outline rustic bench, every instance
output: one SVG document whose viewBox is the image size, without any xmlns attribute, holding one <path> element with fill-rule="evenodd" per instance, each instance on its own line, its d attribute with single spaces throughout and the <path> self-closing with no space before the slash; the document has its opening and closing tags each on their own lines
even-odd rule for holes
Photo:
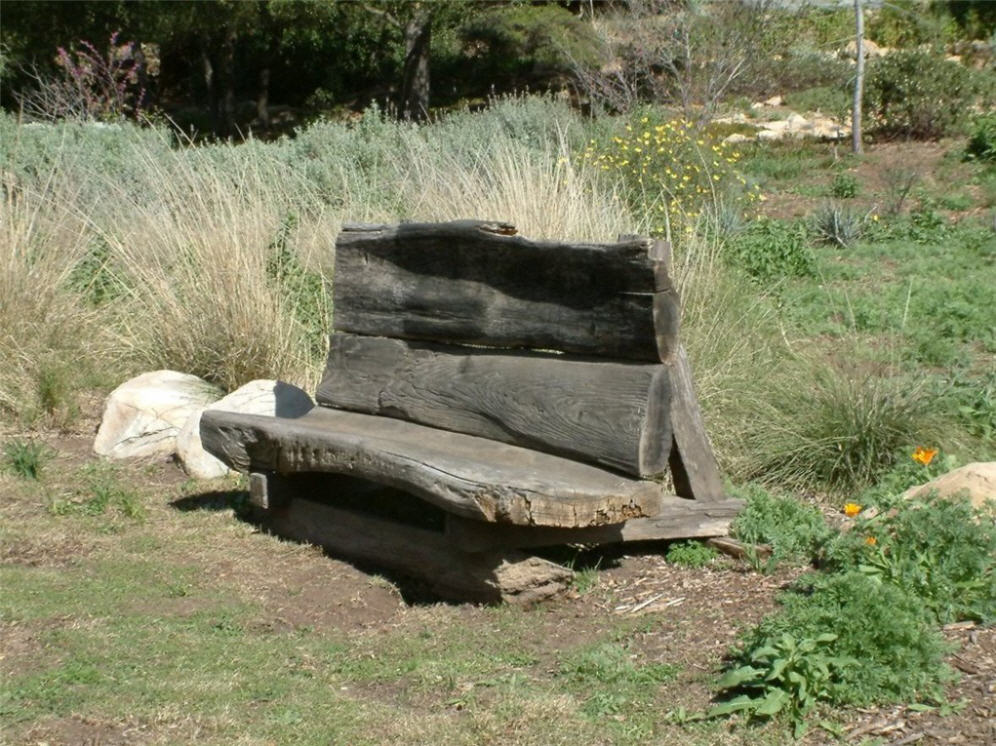
<svg viewBox="0 0 996 746">
<path fill-rule="evenodd" d="M 334 270 L 334 321 L 327 366 L 316 395 L 317 407 L 297 418 L 266 417 L 208 410 L 200 421 L 205 448 L 234 469 L 250 474 L 250 498 L 274 532 L 324 545 L 336 553 L 422 577 L 439 593 L 481 599 L 534 600 L 559 590 L 571 576 L 567 569 L 520 551 L 524 548 L 575 543 L 590 544 L 723 535 L 742 504 L 726 497 L 694 393 L 688 361 L 678 341 L 679 300 L 667 272 L 667 244 L 642 238 L 625 238 L 612 245 L 528 241 L 504 223 L 459 221 L 439 224 L 345 225 L 337 240 Z M 665 495 L 663 478 L 669 472 L 675 495 Z"/>
</svg>

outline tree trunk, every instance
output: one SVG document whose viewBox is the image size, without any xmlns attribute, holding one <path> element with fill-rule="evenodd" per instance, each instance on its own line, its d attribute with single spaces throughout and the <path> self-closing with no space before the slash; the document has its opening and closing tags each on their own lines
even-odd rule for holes
<svg viewBox="0 0 996 746">
<path fill-rule="evenodd" d="M 856 24 L 856 72 L 852 112 L 852 149 L 855 154 L 863 153 L 862 140 L 862 106 L 864 75 L 864 53 L 863 36 L 864 30 L 862 0 L 854 0 Z"/>
<path fill-rule="evenodd" d="M 209 51 L 210 41 L 204 38 L 201 43 L 201 55 L 202 71 L 211 119 L 212 128 L 217 133 L 220 128 L 220 119 L 219 104 L 216 87 L 215 72 L 215 67 Z"/>
<path fill-rule="evenodd" d="M 398 111 L 398 117 L 405 120 L 424 121 L 428 115 L 430 87 L 429 59 L 431 43 L 432 9 L 421 7 L 414 11 L 412 16 L 405 26 L 405 56 Z"/>
<path fill-rule="evenodd" d="M 234 60 L 236 35 L 234 30 L 228 30 L 225 34 L 222 50 L 221 66 L 223 91 L 222 98 L 222 117 L 220 134 L 224 137 L 231 137 L 235 132 L 235 101 Z"/>
<path fill-rule="evenodd" d="M 265 130 L 269 130 L 271 124 L 269 114 L 269 92 L 271 71 L 268 66 L 260 70 L 259 83 L 259 88 L 257 100 L 257 118 L 261 125 Z"/>
</svg>

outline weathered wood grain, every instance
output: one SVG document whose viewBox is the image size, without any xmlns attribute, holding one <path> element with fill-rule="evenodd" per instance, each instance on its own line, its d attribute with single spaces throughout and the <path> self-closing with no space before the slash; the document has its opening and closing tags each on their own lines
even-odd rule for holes
<svg viewBox="0 0 996 746">
<path fill-rule="evenodd" d="M 671 443 L 667 368 L 661 364 L 621 363 L 594 358 L 580 359 L 540 353 L 511 354 L 480 349 L 336 333 L 332 336 L 326 372 L 315 397 L 320 404 L 340 409 L 399 418 L 452 431 L 470 434 L 597 464 L 637 476 L 654 477 L 666 472 Z"/>
<path fill-rule="evenodd" d="M 727 534 L 732 521 L 743 507 L 743 501 L 731 499 L 708 504 L 677 497 L 664 497 L 660 511 L 655 517 L 631 519 L 621 524 L 570 529 L 563 528 L 496 525 L 452 515 L 446 515 L 446 534 L 455 546 L 467 551 L 483 551 L 503 547 L 525 548 L 569 544 L 585 544 L 600 545 L 626 542 L 720 536 Z"/>
<path fill-rule="evenodd" d="M 361 334 L 509 348 L 556 350 L 589 355 L 652 361 L 667 361 L 677 346 L 678 299 L 664 262 L 649 256 L 654 247 L 648 238 L 613 244 L 574 244 L 531 241 L 515 235 L 512 225 L 460 220 L 452 223 L 345 227 L 337 239 L 334 282 L 335 330 Z"/>
<path fill-rule="evenodd" d="M 669 366 L 670 372 L 671 396 L 669 402 L 674 441 L 669 461 L 676 492 L 681 496 L 703 501 L 714 501 L 724 499 L 725 491 L 716 459 L 706 432 L 700 406 L 695 392 L 690 364 L 683 346 L 679 345 Z"/>
<path fill-rule="evenodd" d="M 423 581 L 435 593 L 447 599 L 530 604 L 543 600 L 564 591 L 574 574 L 570 570 L 546 560 L 511 550 L 470 553 L 459 550 L 440 533 L 413 527 L 337 508 L 330 504 L 294 497 L 282 507 L 268 511 L 262 522 L 273 532 L 286 538 L 313 543 L 324 547 L 336 555 L 386 568 Z"/>
<path fill-rule="evenodd" d="M 238 471 L 313 472 L 343 473 L 403 489 L 450 512 L 485 522 L 574 527 L 616 523 L 635 517 L 656 515 L 661 504 L 660 486 L 655 482 L 631 479 L 599 468 L 548 454 L 469 435 L 448 432 L 400 420 L 318 407 L 296 420 L 208 410 L 201 420 L 201 438 L 205 449 Z"/>
</svg>

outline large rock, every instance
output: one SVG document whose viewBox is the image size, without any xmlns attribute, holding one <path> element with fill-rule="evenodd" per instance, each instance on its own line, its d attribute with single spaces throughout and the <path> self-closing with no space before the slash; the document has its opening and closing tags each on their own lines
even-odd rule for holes
<svg viewBox="0 0 996 746">
<path fill-rule="evenodd" d="M 936 478 L 925 484 L 913 487 L 904 493 L 902 497 L 912 499 L 925 497 L 935 489 L 942 497 L 951 497 L 965 495 L 969 497 L 975 507 L 982 507 L 986 501 L 996 501 L 996 462 L 974 462 L 961 467 Z"/>
<path fill-rule="evenodd" d="M 111 393 L 106 402 L 103 416 L 93 446 L 94 451 L 99 455 L 116 459 L 143 457 L 167 457 L 175 452 L 177 435 L 192 414 L 218 398 L 222 392 L 196 376 L 169 370 L 161 370 L 142 374 L 122 384 Z"/>
<path fill-rule="evenodd" d="M 284 417 L 299 417 L 316 406 L 310 396 L 303 390 L 290 384 L 272 380 L 255 380 L 239 388 L 223 398 L 193 412 L 177 438 L 177 455 L 188 475 L 200 479 L 211 479 L 220 477 L 230 472 L 227 466 L 203 449 L 200 436 L 201 415 L 205 409 L 211 409 L 249 414 Z"/>
</svg>

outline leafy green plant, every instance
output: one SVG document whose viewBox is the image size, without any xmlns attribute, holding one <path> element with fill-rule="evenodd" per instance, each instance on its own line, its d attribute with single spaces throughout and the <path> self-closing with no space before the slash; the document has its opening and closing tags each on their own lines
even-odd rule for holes
<svg viewBox="0 0 996 746">
<path fill-rule="evenodd" d="M 829 203 L 824 205 L 815 212 L 811 220 L 812 231 L 824 242 L 834 244 L 845 249 L 849 248 L 861 237 L 867 216 L 859 213 L 852 208 L 838 203 Z"/>
<path fill-rule="evenodd" d="M 925 483 L 957 467 L 957 462 L 951 454 L 941 454 L 938 449 L 929 449 L 908 447 L 902 449 L 895 454 L 894 465 L 890 470 L 881 475 L 874 485 L 863 491 L 855 498 L 857 504 L 867 507 L 891 508 L 901 502 L 901 494 L 911 487 Z"/>
<path fill-rule="evenodd" d="M 966 430 L 981 441 L 993 443 L 996 436 L 996 370 L 992 370 L 980 377 L 973 377 L 962 374 L 955 374 L 946 390 L 940 394 L 949 400 Z"/>
<path fill-rule="evenodd" d="M 731 661 L 730 670 L 749 666 L 757 652 L 776 647 L 785 634 L 790 634 L 797 644 L 805 640 L 817 641 L 813 653 L 840 661 L 840 665 L 828 666 L 827 677 L 820 679 L 820 692 L 817 699 L 836 704 L 864 705 L 942 697 L 941 685 L 953 676 L 943 662 L 943 656 L 950 648 L 933 626 L 919 599 L 900 588 L 872 578 L 855 569 L 829 574 L 810 573 L 779 598 L 781 609 L 743 636 L 743 645 Z"/>
<path fill-rule="evenodd" d="M 15 439 L 5 444 L 3 451 L 3 464 L 6 469 L 20 478 L 36 480 L 40 478 L 44 463 L 52 457 L 53 453 L 49 447 L 39 441 L 31 440 Z"/>
<path fill-rule="evenodd" d="M 996 163 L 996 114 L 990 113 L 977 117 L 974 121 L 965 151 L 965 159 L 988 163 Z"/>
<path fill-rule="evenodd" d="M 830 570 L 854 567 L 877 582 L 898 588 L 920 603 L 939 624 L 968 619 L 990 624 L 996 619 L 996 510 L 974 510 L 968 500 L 955 500 L 934 495 L 923 500 L 905 502 L 893 509 L 866 519 L 858 518 L 851 530 L 841 535 L 827 546 L 827 565 Z"/>
<path fill-rule="evenodd" d="M 731 534 L 747 544 L 765 544 L 771 547 L 773 560 L 803 560 L 815 557 L 819 549 L 831 536 L 831 531 L 819 509 L 796 498 L 773 495 L 758 485 L 750 485 L 737 491 L 737 495 L 746 499 L 746 505 L 731 526 Z"/>
<path fill-rule="evenodd" d="M 706 716 L 713 717 L 744 712 L 751 718 L 772 717 L 784 713 L 792 720 L 796 737 L 800 737 L 806 730 L 805 717 L 818 702 L 831 698 L 831 683 L 840 678 L 841 670 L 857 662 L 850 657 L 832 655 L 830 644 L 837 640 L 837 635 L 831 632 L 822 633 L 813 638 L 797 639 L 787 631 L 769 644 L 751 650 L 748 663 L 727 672 L 717 683 L 720 692 L 740 692 L 737 696 L 712 708 Z"/>
<path fill-rule="evenodd" d="M 685 541 L 674 543 L 668 547 L 665 558 L 670 563 L 696 568 L 705 566 L 718 556 L 716 550 L 700 541 Z"/>
<path fill-rule="evenodd" d="M 773 281 L 789 277 L 814 276 L 816 271 L 816 260 L 806 241 L 805 227 L 801 224 L 760 217 L 727 244 L 727 253 L 730 263 L 744 270 L 751 276 L 762 281 Z"/>
<path fill-rule="evenodd" d="M 857 177 L 852 173 L 845 171 L 838 171 L 835 175 L 830 186 L 830 195 L 835 198 L 840 199 L 849 199 L 857 196 L 860 188 Z"/>
</svg>

